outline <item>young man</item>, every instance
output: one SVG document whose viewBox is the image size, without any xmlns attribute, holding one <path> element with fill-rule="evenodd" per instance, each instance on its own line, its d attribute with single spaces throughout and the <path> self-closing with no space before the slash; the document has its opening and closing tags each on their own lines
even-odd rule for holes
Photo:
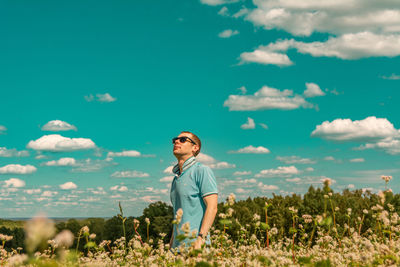
<svg viewBox="0 0 400 267">
<path fill-rule="evenodd" d="M 195 249 L 199 249 L 205 242 L 209 243 L 209 239 L 208 232 L 213 223 L 217 211 L 218 193 L 215 176 L 209 167 L 197 162 L 195 157 L 200 153 L 201 145 L 200 139 L 193 133 L 184 131 L 177 137 L 173 138 L 173 152 L 178 161 L 173 170 L 175 176 L 172 182 L 170 195 L 174 213 L 174 217 L 179 209 L 182 209 L 183 213 L 180 224 L 173 226 L 173 233 L 170 244 L 173 249 L 181 244 L 176 236 L 185 232 L 181 229 L 183 224 L 190 222 L 190 234 L 194 229 L 197 233 L 197 237 L 193 240 L 187 239 L 183 241 L 188 245 L 193 245 Z"/>
</svg>

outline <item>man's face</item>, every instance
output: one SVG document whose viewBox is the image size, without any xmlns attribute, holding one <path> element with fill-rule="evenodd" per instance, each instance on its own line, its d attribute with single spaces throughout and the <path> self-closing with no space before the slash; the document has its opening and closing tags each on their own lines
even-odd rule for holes
<svg viewBox="0 0 400 267">
<path fill-rule="evenodd" d="M 188 140 L 182 143 L 181 143 L 179 139 L 175 141 L 175 142 L 173 145 L 173 152 L 175 156 L 181 156 L 188 155 L 192 156 L 197 149 L 197 145 L 195 145 L 187 139 Z M 181 137 L 185 136 L 190 138 L 193 139 L 190 133 L 182 133 L 177 137 Z"/>
</svg>

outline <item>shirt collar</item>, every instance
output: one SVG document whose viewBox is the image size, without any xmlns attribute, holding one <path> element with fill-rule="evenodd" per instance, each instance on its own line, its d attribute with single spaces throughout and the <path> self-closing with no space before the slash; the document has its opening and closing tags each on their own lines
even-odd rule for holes
<svg viewBox="0 0 400 267">
<path fill-rule="evenodd" d="M 193 155 L 192 157 L 188 158 L 184 163 L 182 167 L 182 172 L 180 172 L 179 164 L 176 164 L 173 168 L 173 173 L 179 176 L 190 167 L 195 163 L 196 163 L 196 159 Z"/>
</svg>

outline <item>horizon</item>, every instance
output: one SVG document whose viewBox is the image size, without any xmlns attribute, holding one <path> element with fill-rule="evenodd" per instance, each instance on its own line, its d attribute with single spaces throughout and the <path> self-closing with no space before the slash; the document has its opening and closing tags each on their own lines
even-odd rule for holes
<svg viewBox="0 0 400 267">
<path fill-rule="evenodd" d="M 173 175 L 171 170 L 176 161 L 172 153 L 171 139 L 183 131 L 191 131 L 200 137 L 203 148 L 197 160 L 213 169 L 218 185 L 220 202 L 233 192 L 239 201 L 250 197 L 306 193 L 310 185 L 319 186 L 328 178 L 334 191 L 361 189 L 375 193 L 387 189 L 380 176 L 392 176 L 389 186 L 395 194 L 400 192 L 400 111 L 397 106 L 400 99 L 400 47 L 400 7 L 388 2 L 370 4 L 366 1 L 357 1 L 319 4 L 306 0 L 300 5 L 290 1 L 205 0 L 173 1 L 112 1 L 33 2 L 24 0 L 17 3 L 10 1 L 3 3 L 0 13 L 4 42 L 0 43 L 2 58 L 0 84 L 2 95 L 0 106 L 0 216 L 29 218 L 44 212 L 50 217 L 111 217 L 118 212 L 118 201 L 123 205 L 125 213 L 137 217 L 151 202 L 162 201 L 170 205 L 169 192 Z"/>
</svg>

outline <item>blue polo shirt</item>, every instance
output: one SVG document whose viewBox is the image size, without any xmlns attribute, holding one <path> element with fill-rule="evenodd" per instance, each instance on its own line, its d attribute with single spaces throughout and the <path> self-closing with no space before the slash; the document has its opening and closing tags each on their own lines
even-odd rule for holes
<svg viewBox="0 0 400 267">
<path fill-rule="evenodd" d="M 179 234 L 184 234 L 181 228 L 184 223 L 189 222 L 191 231 L 190 229 L 189 237 L 194 229 L 199 233 L 206 208 L 203 197 L 213 194 L 218 194 L 218 191 L 215 177 L 211 169 L 201 163 L 196 161 L 195 157 L 191 157 L 185 161 L 182 167 L 182 173 L 180 173 L 179 166 L 175 165 L 173 171 L 175 174 L 171 187 L 170 196 L 173 207 L 174 215 L 174 220 L 176 215 L 177 210 L 181 208 L 183 211 L 183 215 L 180 223 L 178 226 L 174 224 L 174 234 L 172 248 L 179 246 L 179 241 L 175 238 Z M 187 239 L 182 242 L 188 243 L 187 244 L 194 240 Z"/>
</svg>

